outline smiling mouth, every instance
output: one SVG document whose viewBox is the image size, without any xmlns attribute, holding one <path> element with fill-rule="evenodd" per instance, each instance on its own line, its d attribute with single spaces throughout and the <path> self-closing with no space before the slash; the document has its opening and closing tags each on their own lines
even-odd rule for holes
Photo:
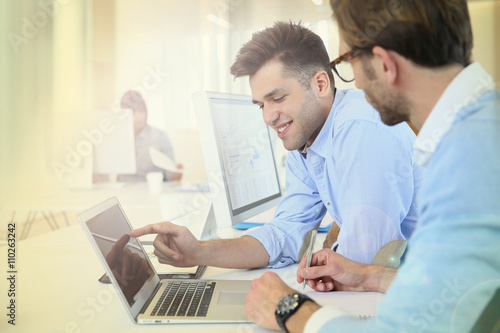
<svg viewBox="0 0 500 333">
<path fill-rule="evenodd" d="M 277 128 L 277 132 L 280 133 L 282 133 L 284 131 L 290 126 L 291 122 L 288 123 L 281 127 Z"/>
</svg>

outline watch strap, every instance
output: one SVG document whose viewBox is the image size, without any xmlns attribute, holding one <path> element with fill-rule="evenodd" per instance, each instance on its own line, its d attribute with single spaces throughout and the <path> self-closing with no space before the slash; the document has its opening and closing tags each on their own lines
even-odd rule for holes
<svg viewBox="0 0 500 333">
<path fill-rule="evenodd" d="M 314 301 L 309 297 L 304 294 L 298 293 L 294 293 L 286 296 L 282 298 L 279 302 L 276 310 L 275 315 L 277 322 L 280 327 L 284 332 L 289 333 L 285 325 L 286 320 L 296 312 L 301 306 L 304 302 L 309 301 Z M 290 308 L 286 311 L 280 312 L 280 304 L 290 300 L 290 298 L 294 298 L 294 306 Z"/>
</svg>

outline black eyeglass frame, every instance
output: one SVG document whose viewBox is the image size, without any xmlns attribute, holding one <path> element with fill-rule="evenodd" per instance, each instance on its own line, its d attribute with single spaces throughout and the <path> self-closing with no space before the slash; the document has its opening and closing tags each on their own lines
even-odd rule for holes
<svg viewBox="0 0 500 333">
<path fill-rule="evenodd" d="M 330 63 L 329 65 L 340 79 L 345 82 L 348 83 L 354 81 L 354 77 L 352 80 L 347 80 L 345 79 L 341 76 L 336 68 L 336 66 L 344 62 L 349 62 L 356 58 L 356 57 L 360 56 L 363 51 L 363 50 L 358 49 L 354 49 L 350 51 L 345 53 L 337 58 L 331 62 Z"/>
</svg>

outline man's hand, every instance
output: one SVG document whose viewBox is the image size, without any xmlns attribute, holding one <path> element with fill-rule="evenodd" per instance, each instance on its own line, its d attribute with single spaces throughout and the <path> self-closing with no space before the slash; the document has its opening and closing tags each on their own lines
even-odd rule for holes
<svg viewBox="0 0 500 333">
<path fill-rule="evenodd" d="M 365 265 L 354 262 L 335 252 L 329 249 L 324 249 L 313 254 L 310 268 L 306 268 L 306 261 L 301 259 L 297 273 L 297 282 L 302 283 L 304 279 L 308 279 L 307 284 L 312 288 L 317 291 L 345 290 L 354 291 L 366 291 L 362 285 L 366 275 L 365 270 Z"/>
<path fill-rule="evenodd" d="M 263 245 L 256 238 L 249 236 L 244 236 L 240 238 L 232 239 L 223 239 L 203 241 L 197 240 L 191 232 L 185 227 L 176 225 L 169 222 L 162 222 L 164 223 L 153 224 L 131 231 L 130 236 L 137 237 L 148 234 L 157 234 L 153 244 L 155 249 L 154 254 L 158 257 L 158 261 L 163 264 L 169 264 L 177 267 L 208 266 L 212 266 L 226 268 L 254 268 L 266 266 L 269 262 L 269 255 Z"/>
<path fill-rule="evenodd" d="M 181 180 L 183 173 L 181 172 L 175 172 L 177 173 L 173 173 L 170 178 L 169 181 L 177 181 Z M 175 166 L 179 169 L 183 169 L 184 168 L 182 164 L 181 165 L 180 163 Z"/>
<path fill-rule="evenodd" d="M 155 249 L 154 254 L 157 256 L 160 263 L 180 267 L 189 267 L 201 265 L 202 245 L 186 227 L 179 226 L 168 222 L 153 224 L 131 231 L 130 236 L 137 237 L 149 234 L 157 234 L 153 244 Z"/>
<path fill-rule="evenodd" d="M 390 285 L 398 270 L 382 266 L 359 264 L 329 249 L 324 249 L 313 254 L 311 261 L 311 267 L 306 268 L 306 260 L 301 260 L 297 273 L 297 282 L 302 283 L 304 279 L 308 280 L 307 284 L 316 291 L 329 291 L 333 290 L 354 291 L 370 291 L 385 292 Z"/>
<path fill-rule="evenodd" d="M 275 317 L 275 313 L 278 302 L 284 297 L 297 291 L 291 288 L 280 279 L 276 273 L 267 271 L 260 278 L 252 281 L 252 289 L 247 293 L 245 307 L 245 312 L 251 321 L 261 326 L 269 329 L 280 330 L 280 328 Z"/>
<path fill-rule="evenodd" d="M 279 330 L 281 330 L 276 320 L 275 313 L 278 303 L 283 297 L 296 292 L 296 291 L 283 282 L 276 273 L 267 271 L 260 278 L 252 281 L 252 288 L 247 294 L 245 308 L 245 312 L 251 321 L 265 328 Z M 306 301 L 302 305 L 295 313 L 286 320 L 285 325 L 290 332 L 303 332 L 306 323 L 313 313 L 321 307 L 314 302 Z"/>
<path fill-rule="evenodd" d="M 137 253 L 133 253 L 130 249 L 126 248 L 126 246 L 130 238 L 129 234 L 125 234 L 114 245 L 106 257 L 106 260 L 119 284 L 126 298 L 130 303 L 136 293 L 140 290 L 147 279 L 152 273 L 145 259 L 141 258 Z"/>
</svg>

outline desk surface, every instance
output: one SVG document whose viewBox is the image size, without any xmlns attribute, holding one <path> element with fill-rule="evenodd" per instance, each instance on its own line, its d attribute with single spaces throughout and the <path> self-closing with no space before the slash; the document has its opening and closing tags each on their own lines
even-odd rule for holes
<svg viewBox="0 0 500 333">
<path fill-rule="evenodd" d="M 191 224 L 204 218 L 211 202 L 209 194 L 205 192 L 185 191 L 179 192 L 190 184 L 163 183 L 163 191 L 161 195 L 151 195 L 145 182 L 140 183 L 128 183 L 123 186 L 98 186 L 91 188 L 57 188 L 53 187 L 28 189 L 14 193 L 8 196 L 3 195 L 0 205 L 0 220 L 8 221 L 15 212 L 15 219 L 21 223 L 28 221 L 30 212 L 41 212 L 38 216 L 45 216 L 45 212 L 57 214 L 63 212 L 69 212 L 72 217 L 71 223 L 76 223 L 75 214 L 88 209 L 114 196 L 119 200 L 134 228 L 166 220 L 175 221 L 179 224 Z M 190 214 L 187 219 L 177 220 L 181 216 L 186 216 Z"/>
<path fill-rule="evenodd" d="M 170 221 L 188 227 L 198 237 L 202 235 L 203 223 L 206 219 L 211 203 L 211 195 L 195 184 L 189 183 L 164 183 L 161 195 L 151 195 L 145 182 L 127 183 L 122 186 L 107 186 L 112 184 L 99 184 L 92 188 L 36 188 L 14 193 L 0 201 L 0 220 L 7 221 L 15 211 L 17 221 L 23 223 L 23 217 L 28 216 L 30 211 L 42 212 L 39 216 L 44 216 L 45 212 L 52 212 L 56 214 L 61 212 L 79 213 L 92 207 L 112 197 L 116 197 L 126 212 L 128 218 L 134 228 L 138 228 L 148 224 L 163 221 Z M 254 221 L 265 222 L 271 220 L 274 212 L 270 210 L 256 216 Z M 76 223 L 76 217 L 69 223 Z M 229 231 L 228 236 L 233 234 Z"/>
<path fill-rule="evenodd" d="M 0 208 L 19 210 L 24 209 L 68 210 L 82 210 L 95 205 L 107 199 L 112 196 L 116 196 L 125 207 L 136 208 L 151 208 L 157 206 L 160 196 L 158 195 L 151 195 L 148 191 L 146 182 L 139 182 L 137 183 L 127 183 L 122 186 L 108 186 L 104 184 L 89 188 L 81 188 L 47 187 L 28 189 L 12 193 L 7 196 L 3 195 Z M 172 194 L 176 187 L 176 183 L 164 183 L 163 188 L 163 194 Z"/>
<path fill-rule="evenodd" d="M 17 244 L 16 261 L 16 327 L 8 325 L 4 312 L 0 321 L 1 332 L 151 332 L 166 332 L 164 325 L 143 327 L 136 325 L 130 320 L 112 286 L 99 283 L 96 279 L 103 273 L 103 269 L 93 249 L 79 225 L 75 225 L 27 239 Z M 383 298 L 383 294 L 371 293 L 336 293 L 318 295 L 306 286 L 306 292 L 310 293 L 321 304 L 341 304 L 353 313 L 374 314 L 377 303 Z M 208 268 L 204 277 L 216 277 L 220 279 L 252 279 L 260 276 L 264 270 L 235 270 Z M 203 332 L 268 332 L 255 324 L 211 324 L 203 326 Z M 281 269 L 275 270 L 291 287 L 302 290 L 295 280 L 296 265 Z M 8 281 L 2 277 L 0 284 L 0 301 L 5 312 L 5 306 L 11 299 L 7 299 Z M 193 332 L 193 325 L 177 324 L 168 326 L 168 332 Z M 6 260 L 2 260 L 3 273 L 7 274 Z M 0 246 L 0 251 L 6 256 L 7 246 Z"/>
</svg>

